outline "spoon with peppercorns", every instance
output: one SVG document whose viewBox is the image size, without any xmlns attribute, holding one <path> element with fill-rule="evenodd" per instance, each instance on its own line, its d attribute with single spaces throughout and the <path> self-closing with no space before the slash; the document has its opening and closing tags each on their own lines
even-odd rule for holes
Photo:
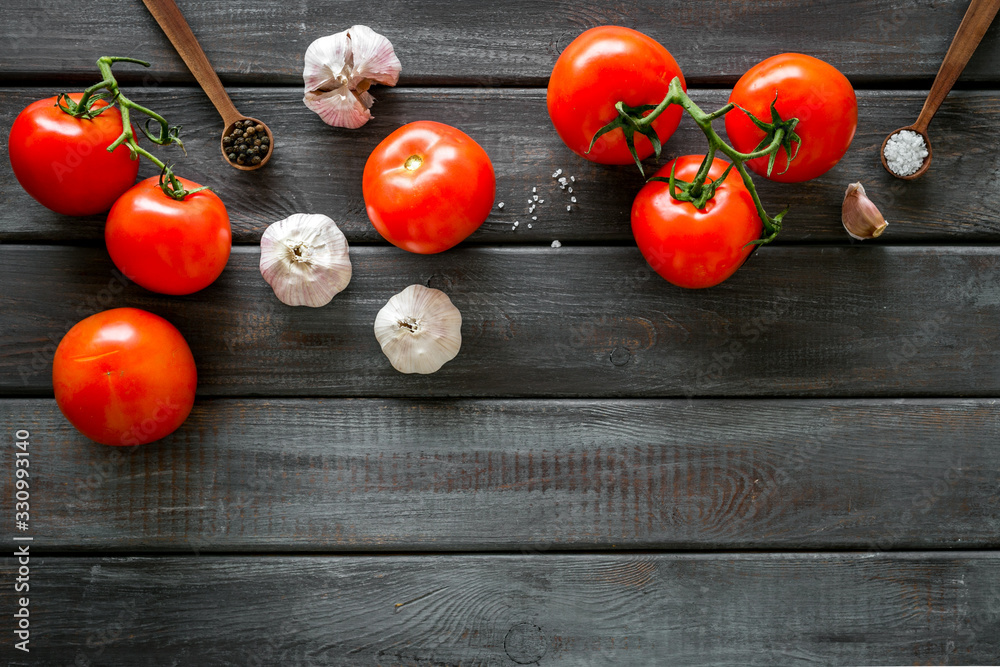
<svg viewBox="0 0 1000 667">
<path fill-rule="evenodd" d="M 273 153 L 273 136 L 268 126 L 259 120 L 244 116 L 235 107 L 174 0 L 142 0 L 151 13 L 222 117 L 225 125 L 221 142 L 222 153 L 227 162 L 235 168 L 246 171 L 258 169 L 267 163 Z"/>
</svg>

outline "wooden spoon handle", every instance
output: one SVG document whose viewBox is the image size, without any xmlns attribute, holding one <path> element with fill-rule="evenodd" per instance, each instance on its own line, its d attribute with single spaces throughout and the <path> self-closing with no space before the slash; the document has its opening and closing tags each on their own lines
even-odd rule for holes
<svg viewBox="0 0 1000 667">
<path fill-rule="evenodd" d="M 972 0 L 945 57 L 914 127 L 918 131 L 925 134 L 931 121 L 965 67 L 1000 8 L 1000 0 Z"/>
<path fill-rule="evenodd" d="M 217 109 L 227 127 L 242 117 L 229 97 L 222 84 L 174 0 L 142 0 L 175 48 L 199 84 Z"/>
</svg>

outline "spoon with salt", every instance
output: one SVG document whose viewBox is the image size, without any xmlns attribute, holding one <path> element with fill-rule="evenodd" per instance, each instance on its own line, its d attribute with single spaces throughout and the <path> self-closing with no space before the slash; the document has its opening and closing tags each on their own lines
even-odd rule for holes
<svg viewBox="0 0 1000 667">
<path fill-rule="evenodd" d="M 880 155 L 884 168 L 895 177 L 906 180 L 916 179 L 928 170 L 933 155 L 927 131 L 929 124 L 965 67 L 1000 8 L 1000 0 L 972 0 L 947 52 L 917 120 L 913 125 L 900 128 L 890 133 L 882 143 Z M 911 172 L 906 163 L 919 158 L 924 151 L 923 162 Z M 894 164 L 903 174 L 893 170 L 889 163 Z M 886 154 L 887 146 L 890 152 L 889 159 Z"/>
<path fill-rule="evenodd" d="M 258 169 L 267 163 L 273 153 L 274 144 L 272 131 L 262 121 L 242 115 L 234 105 L 174 0 L 142 0 L 145 4 L 221 116 L 225 125 L 221 142 L 224 160 L 236 169 L 247 171 Z M 232 142 L 227 146 L 226 139 L 236 131 L 245 136 L 249 130 L 248 138 L 258 136 L 262 142 L 266 134 L 266 149 L 258 148 L 259 163 L 252 163 L 253 155 L 244 165 L 228 157 L 232 151 Z"/>
</svg>

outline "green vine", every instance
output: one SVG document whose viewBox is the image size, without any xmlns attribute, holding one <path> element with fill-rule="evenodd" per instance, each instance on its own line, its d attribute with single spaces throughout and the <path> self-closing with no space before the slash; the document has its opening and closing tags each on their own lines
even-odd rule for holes
<svg viewBox="0 0 1000 667">
<path fill-rule="evenodd" d="M 797 154 L 802 141 L 794 131 L 799 119 L 783 120 L 775 109 L 776 97 L 771 106 L 771 122 L 762 121 L 746 110 L 731 103 L 711 113 L 704 112 L 684 91 L 679 79 L 675 77 L 671 82 L 667 94 L 659 104 L 631 107 L 622 102 L 615 104 L 619 116 L 600 129 L 592 139 L 588 153 L 598 138 L 616 129 L 622 129 L 628 148 L 644 178 L 645 172 L 635 149 L 635 134 L 645 136 L 652 144 L 656 159 L 660 157 L 662 145 L 652 125 L 656 118 L 672 104 L 680 105 L 702 130 L 709 144 L 705 157 L 694 180 L 686 182 L 676 178 L 672 170 L 669 178 L 653 177 L 647 180 L 668 182 L 673 199 L 688 202 L 702 210 L 714 195 L 716 188 L 735 167 L 751 196 L 764 227 L 764 236 L 751 244 L 763 244 L 771 242 L 780 231 L 788 208 L 772 217 L 766 214 L 744 162 L 769 156 L 767 174 L 771 175 L 778 151 L 784 147 L 787 158 L 786 169 Z M 714 129 L 712 123 L 736 108 L 748 115 L 755 125 L 765 132 L 765 137 L 751 153 L 742 153 L 726 143 Z M 732 162 L 720 178 L 708 181 L 709 172 L 717 153 L 726 155 Z"/>
<path fill-rule="evenodd" d="M 57 106 L 66 113 L 78 118 L 92 119 L 114 107 L 118 107 L 122 116 L 123 132 L 107 149 L 110 153 L 123 144 L 127 147 L 133 160 L 139 159 L 140 154 L 159 167 L 161 171 L 159 182 L 161 188 L 166 195 L 177 200 L 182 200 L 188 195 L 209 188 L 203 187 L 192 190 L 185 189 L 170 167 L 139 145 L 131 124 L 131 111 L 136 111 L 148 116 L 140 128 L 145 137 L 155 144 L 162 146 L 176 144 L 184 151 L 183 143 L 179 137 L 180 126 L 172 126 L 160 115 L 126 97 L 121 91 L 111 69 L 115 62 L 127 62 L 149 67 L 149 62 L 126 57 L 104 57 L 98 59 L 97 64 L 103 80 L 84 90 L 79 101 L 75 102 L 64 92 L 57 96 Z M 150 129 L 150 122 L 155 122 L 159 128 Z M 106 103 L 97 107 L 99 101 Z"/>
</svg>

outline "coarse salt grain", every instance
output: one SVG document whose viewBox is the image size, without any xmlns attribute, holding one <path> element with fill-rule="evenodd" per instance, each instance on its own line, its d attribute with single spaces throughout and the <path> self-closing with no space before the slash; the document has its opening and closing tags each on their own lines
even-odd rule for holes
<svg viewBox="0 0 1000 667">
<path fill-rule="evenodd" d="M 574 195 L 572 198 L 571 196 L 571 202 L 573 203 L 577 203 L 577 199 Z"/>
<path fill-rule="evenodd" d="M 505 202 L 499 202 L 498 207 L 499 209 L 503 209 L 505 204 L 503 203 Z"/>
<path fill-rule="evenodd" d="M 527 226 L 528 229 L 531 229 L 532 228 L 532 224 L 530 222 Z"/>
<path fill-rule="evenodd" d="M 553 240 L 551 244 L 552 249 L 553 248 L 558 248 L 562 246 L 561 242 L 557 240 Z"/>
<path fill-rule="evenodd" d="M 537 190 L 537 188 L 535 187 L 532 188 L 532 193 L 535 193 Z"/>
<path fill-rule="evenodd" d="M 567 205 L 566 208 L 567 211 L 571 211 L 571 206 L 569 205 Z"/>
<path fill-rule="evenodd" d="M 895 174 L 901 176 L 908 176 L 917 172 L 923 164 L 929 153 L 927 145 L 923 137 L 917 132 L 910 130 L 903 130 L 891 136 L 885 145 L 884 156 L 889 169 Z"/>
<path fill-rule="evenodd" d="M 563 172 L 562 168 L 558 169 L 552 174 L 552 178 L 558 178 Z"/>
</svg>

